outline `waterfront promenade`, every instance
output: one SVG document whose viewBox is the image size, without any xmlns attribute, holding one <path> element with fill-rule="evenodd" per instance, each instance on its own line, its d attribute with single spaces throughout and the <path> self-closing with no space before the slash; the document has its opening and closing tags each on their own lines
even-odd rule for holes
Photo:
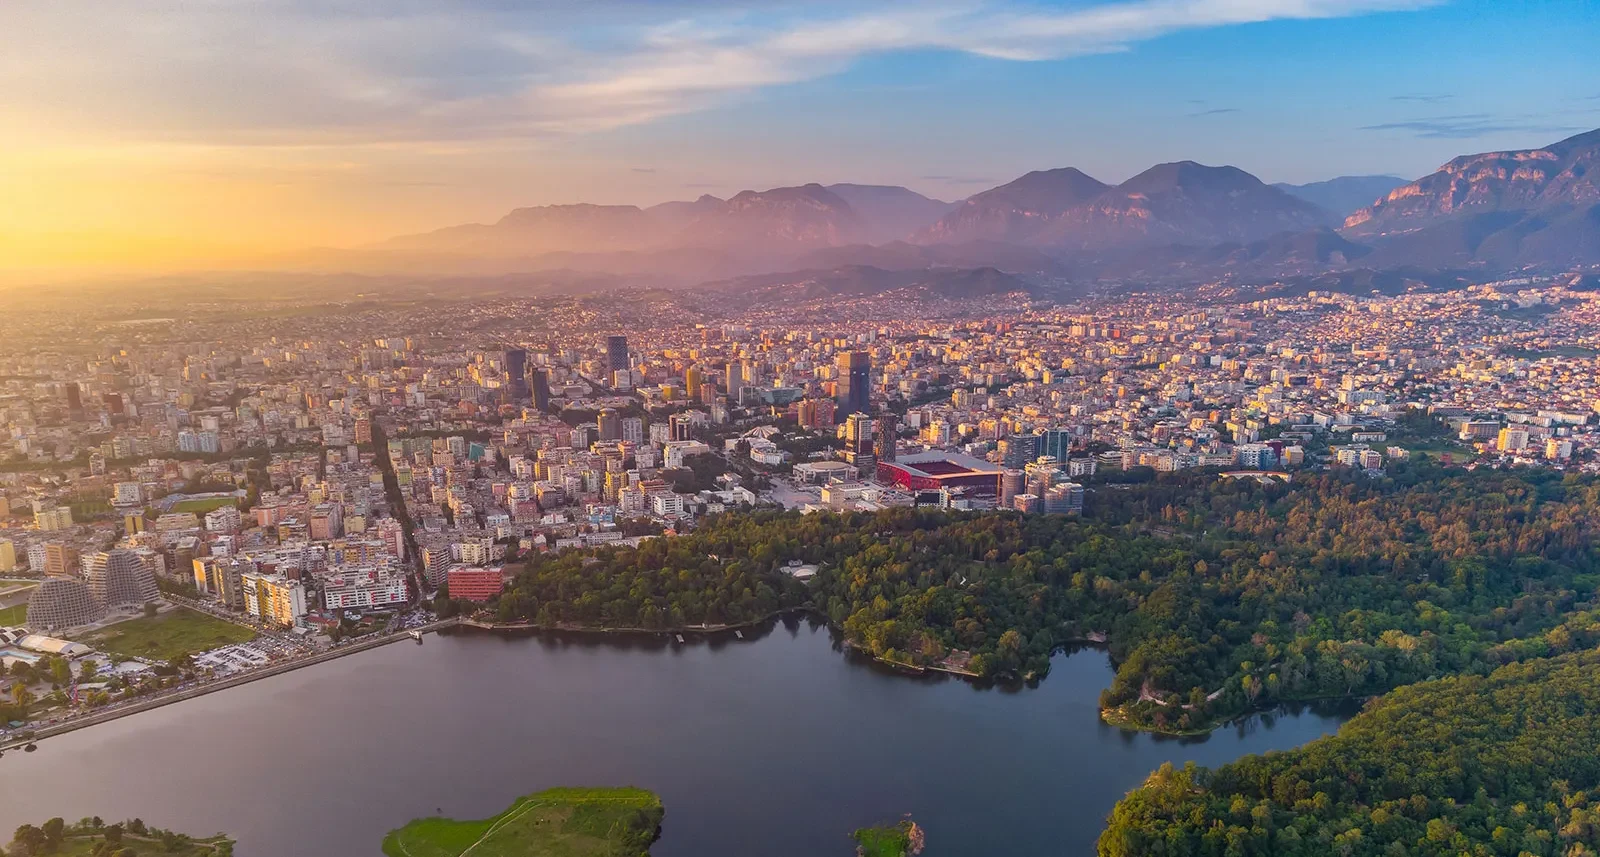
<svg viewBox="0 0 1600 857">
<path fill-rule="evenodd" d="M 183 686 L 155 696 L 124 703 L 58 722 L 33 728 L 29 738 L 9 737 L 0 742 L 0 753 L 16 750 L 30 743 L 219 691 L 411 638 L 412 634 L 438 631 L 459 624 L 459 618 L 451 618 L 373 638 L 353 641 L 322 652 L 271 664 L 214 680 Z"/>
</svg>

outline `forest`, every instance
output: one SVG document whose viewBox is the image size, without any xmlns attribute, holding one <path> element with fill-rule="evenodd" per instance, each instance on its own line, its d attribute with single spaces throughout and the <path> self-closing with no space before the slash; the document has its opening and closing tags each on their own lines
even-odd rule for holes
<svg viewBox="0 0 1600 857">
<path fill-rule="evenodd" d="M 1177 733 L 1202 731 L 1241 713 L 1289 701 L 1374 695 L 1418 681 L 1456 674 L 1486 675 L 1500 665 L 1592 647 L 1600 640 L 1599 568 L 1593 546 L 1600 519 L 1600 481 L 1552 472 L 1448 469 L 1423 461 L 1396 465 L 1381 479 L 1344 471 L 1301 474 L 1290 485 L 1171 473 L 1138 484 L 1095 484 L 1082 518 L 906 509 L 813 515 L 767 510 L 710 517 L 688 535 L 652 540 L 637 547 L 533 557 L 497 604 L 500 617 L 548 626 L 667 629 L 752 622 L 784 609 L 809 609 L 825 617 L 851 644 L 885 660 L 918 666 L 960 663 L 987 679 L 1043 678 L 1053 651 L 1088 638 L 1106 639 L 1118 671 L 1101 698 L 1107 720 L 1131 727 Z M 819 565 L 818 576 L 803 584 L 783 571 L 793 561 Z"/>
<path fill-rule="evenodd" d="M 1600 742 L 1600 653 L 1590 651 L 1506 666 L 1484 676 L 1459 676 L 1408 686 L 1377 700 L 1336 734 L 1292 751 L 1248 757 L 1213 770 L 1165 765 L 1117 805 L 1099 842 L 1100 857 L 1324 857 L 1458 857 L 1519 857 L 1593 857 L 1600 846 L 1600 758 L 1592 751 Z"/>
</svg>

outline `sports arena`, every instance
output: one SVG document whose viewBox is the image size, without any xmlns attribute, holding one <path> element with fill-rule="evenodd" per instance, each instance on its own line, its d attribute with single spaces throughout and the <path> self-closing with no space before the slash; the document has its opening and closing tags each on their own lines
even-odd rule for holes
<svg viewBox="0 0 1600 857">
<path fill-rule="evenodd" d="M 896 486 L 909 491 L 964 487 L 970 495 L 993 496 L 998 492 L 999 466 L 964 454 L 947 452 L 930 452 L 899 457 L 895 462 L 881 462 L 877 464 L 877 478 L 879 482 Z"/>
</svg>

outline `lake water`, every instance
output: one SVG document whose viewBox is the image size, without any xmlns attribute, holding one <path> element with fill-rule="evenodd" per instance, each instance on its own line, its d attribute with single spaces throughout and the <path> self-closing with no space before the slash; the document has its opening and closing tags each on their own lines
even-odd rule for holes
<svg viewBox="0 0 1600 857">
<path fill-rule="evenodd" d="M 240 857 L 378 857 L 383 834 L 417 816 L 484 817 L 499 812 L 518 795 L 557 785 L 636 785 L 657 791 L 666 805 L 664 831 L 653 857 L 850 857 L 850 830 L 911 813 L 928 831 L 927 857 L 1091 855 L 1103 820 L 1117 799 L 1164 761 L 1218 764 L 1248 753 L 1292 747 L 1333 731 L 1341 717 L 1312 711 L 1254 718 L 1199 740 L 1181 741 L 1121 732 L 1097 721 L 1096 698 L 1112 677 L 1106 654 L 1091 650 L 1056 657 L 1050 676 L 1035 688 L 980 689 L 959 680 L 899 676 L 840 652 L 826 629 L 791 619 L 745 641 L 692 642 L 687 646 L 466 634 L 428 637 L 425 645 L 403 642 L 44 741 L 36 754 L 8 753 L 0 761 L 0 832 L 53 816 L 141 817 L 152 824 L 196 834 L 226 831 L 238 840 Z"/>
</svg>

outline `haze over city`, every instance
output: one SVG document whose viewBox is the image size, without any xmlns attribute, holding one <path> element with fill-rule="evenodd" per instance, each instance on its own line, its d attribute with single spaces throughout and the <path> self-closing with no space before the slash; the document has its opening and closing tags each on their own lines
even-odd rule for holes
<svg viewBox="0 0 1600 857">
<path fill-rule="evenodd" d="M 1600 61 L 1593 50 L 1597 10 L 1582 0 L 1515 6 L 1483 0 L 1107 0 L 1096 2 L 741 3 L 717 2 L 390 3 L 231 2 L 98 4 L 74 0 L 0 7 L 7 46 L 0 69 L 0 269 L 164 270 L 221 264 L 260 267 L 312 246 L 352 246 L 464 222 L 491 222 L 516 206 L 577 202 L 647 204 L 817 181 L 902 185 L 937 199 L 956 200 L 1034 170 L 1073 166 L 1111 183 L 1165 160 L 1237 165 L 1267 181 L 1310 182 L 1342 175 L 1385 174 L 1414 179 L 1461 152 L 1531 147 L 1600 125 Z"/>
</svg>

